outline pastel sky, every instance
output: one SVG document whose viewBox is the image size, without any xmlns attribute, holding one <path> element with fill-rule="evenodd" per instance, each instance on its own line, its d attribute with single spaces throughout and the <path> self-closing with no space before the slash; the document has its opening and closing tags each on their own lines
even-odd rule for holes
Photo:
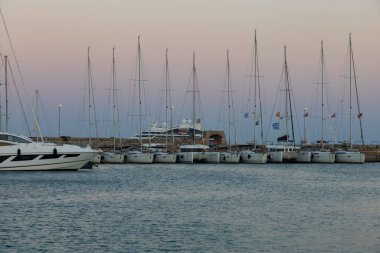
<svg viewBox="0 0 380 253">
<path fill-rule="evenodd" d="M 324 41 L 330 105 L 330 113 L 338 111 L 346 73 L 344 69 L 347 64 L 348 35 L 351 31 L 358 78 L 361 107 L 364 114 L 365 137 L 367 142 L 380 141 L 379 99 L 380 85 L 380 0 L 326 0 L 312 1 L 286 0 L 77 0 L 2 0 L 0 3 L 30 97 L 38 89 L 45 110 L 40 117 L 44 134 L 54 136 L 58 135 L 58 104 L 62 103 L 61 120 L 61 135 L 86 136 L 85 122 L 80 120 L 83 103 L 83 89 L 86 85 L 87 46 L 91 46 L 91 62 L 101 136 L 111 136 L 104 125 L 110 125 L 105 119 L 111 74 L 112 47 L 116 47 L 117 81 L 119 89 L 121 127 L 121 135 L 125 137 L 136 134 L 137 124 L 132 124 L 137 119 L 126 116 L 131 113 L 131 98 L 136 62 L 137 36 L 141 34 L 141 42 L 144 64 L 144 79 L 148 80 L 145 87 L 150 117 L 144 121 L 146 126 L 149 121 L 158 120 L 164 108 L 159 106 L 163 80 L 165 48 L 169 49 L 170 76 L 173 89 L 175 118 L 178 122 L 191 70 L 193 50 L 195 51 L 198 79 L 201 95 L 205 129 L 227 129 L 220 121 L 220 105 L 225 83 L 226 50 L 230 49 L 230 58 L 232 81 L 241 142 L 249 140 L 248 120 L 244 121 L 242 115 L 246 98 L 254 30 L 257 28 L 264 95 L 266 119 L 263 129 L 268 130 L 270 116 L 281 75 L 283 60 L 283 46 L 287 46 L 288 63 L 296 102 L 297 114 L 301 116 L 305 107 L 312 108 L 314 104 L 320 51 L 320 41 Z M 0 31 L 0 50 L 2 55 L 12 55 L 3 25 Z M 309 136 L 315 140 L 317 136 L 310 127 Z M 269 141 L 279 133 L 271 131 Z M 14 131 L 19 131 L 17 123 L 13 123 Z M 16 121 L 15 111 L 10 120 Z M 301 131 L 303 118 L 299 118 Z M 358 140 L 357 130 L 353 140 Z M 314 125 L 310 117 L 308 124 Z M 16 64 L 12 69 L 16 73 Z"/>
</svg>

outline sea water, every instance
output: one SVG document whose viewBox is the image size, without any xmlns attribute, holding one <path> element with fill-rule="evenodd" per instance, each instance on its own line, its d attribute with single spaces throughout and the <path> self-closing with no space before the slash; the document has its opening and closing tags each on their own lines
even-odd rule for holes
<svg viewBox="0 0 380 253">
<path fill-rule="evenodd" d="M 380 252 L 380 164 L 369 163 L 362 165 L 338 164 L 325 165 L 317 164 L 247 164 L 229 165 L 225 164 L 173 165 L 101 165 L 94 169 L 69 172 L 0 172 L 0 252 L 157 252 L 164 251 L 193 252 Z"/>
</svg>

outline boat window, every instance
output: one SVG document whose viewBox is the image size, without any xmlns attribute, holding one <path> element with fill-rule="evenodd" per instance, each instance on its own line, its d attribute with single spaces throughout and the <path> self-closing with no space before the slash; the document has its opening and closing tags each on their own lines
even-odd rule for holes
<svg viewBox="0 0 380 253">
<path fill-rule="evenodd" d="M 38 155 L 19 155 L 12 159 L 12 161 L 24 161 L 31 160 L 35 159 Z"/>
<path fill-rule="evenodd" d="M 26 139 L 11 135 L 1 134 L 0 135 L 0 140 L 9 141 L 9 142 L 24 143 L 31 143 L 31 141 Z"/>
<path fill-rule="evenodd" d="M 77 157 L 81 154 L 67 154 L 66 153 L 65 158 L 72 157 Z M 120 152 L 116 153 L 119 154 L 120 154 Z"/>
<path fill-rule="evenodd" d="M 44 155 L 40 158 L 41 160 L 46 159 L 54 159 L 60 157 L 61 155 L 50 154 L 46 154 Z"/>
<path fill-rule="evenodd" d="M 0 163 L 1 163 L 9 158 L 11 156 L 0 156 Z"/>
</svg>

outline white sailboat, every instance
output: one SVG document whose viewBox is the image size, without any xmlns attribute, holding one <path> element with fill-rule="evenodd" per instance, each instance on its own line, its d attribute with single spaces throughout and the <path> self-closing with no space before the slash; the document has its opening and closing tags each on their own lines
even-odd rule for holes
<svg viewBox="0 0 380 253">
<path fill-rule="evenodd" d="M 220 153 L 220 162 L 223 163 L 239 163 L 240 159 L 240 153 L 237 151 L 231 149 L 231 124 L 233 123 L 234 128 L 234 132 L 235 146 L 237 143 L 237 135 L 236 130 L 235 117 L 233 101 L 230 72 L 229 55 L 229 50 L 227 50 L 227 91 L 228 113 L 228 141 L 227 139 L 228 150 L 224 151 Z M 233 119 L 231 123 L 231 109 L 232 111 L 232 115 Z"/>
<path fill-rule="evenodd" d="M 195 53 L 193 53 L 192 78 L 192 87 L 191 91 L 192 95 L 192 130 L 193 134 L 192 135 L 193 143 L 189 144 L 181 145 L 177 154 L 177 162 L 182 163 L 207 162 L 206 163 L 220 163 L 220 153 L 213 151 L 206 145 L 196 144 L 196 136 L 197 138 L 196 129 L 196 112 L 197 92 L 197 83 L 195 63 Z"/>
<path fill-rule="evenodd" d="M 253 120 L 253 148 L 249 150 L 244 150 L 240 152 L 241 160 L 244 163 L 256 163 L 260 164 L 267 163 L 268 159 L 268 154 L 262 150 L 257 149 L 256 130 L 256 122 L 259 121 L 260 123 L 260 134 L 262 147 L 264 145 L 263 128 L 263 123 L 261 99 L 261 93 L 259 63 L 257 46 L 258 46 L 257 42 L 256 29 L 255 31 L 254 44 L 253 51 L 253 55 L 252 59 L 255 63 L 251 65 L 254 69 L 251 73 L 250 77 L 254 80 L 253 84 L 254 84 L 254 97 Z M 257 101 L 259 101 L 259 114 L 257 111 Z"/>
<path fill-rule="evenodd" d="M 125 161 L 125 152 L 124 152 L 120 149 L 116 149 L 116 119 L 118 124 L 119 122 L 119 114 L 117 110 L 118 110 L 117 87 L 116 80 L 115 57 L 115 48 L 113 48 L 112 55 L 112 129 L 113 149 L 102 153 L 102 158 L 101 162 L 104 163 L 124 163 Z"/>
<path fill-rule="evenodd" d="M 170 153 L 167 151 L 168 149 L 168 123 L 167 125 L 168 119 L 168 111 L 170 108 L 170 118 L 171 140 L 171 145 L 173 148 L 174 144 L 174 138 L 172 128 L 173 130 L 172 123 L 172 108 L 170 92 L 169 74 L 168 53 L 168 49 L 166 49 L 165 56 L 165 115 L 166 121 L 165 128 L 165 146 L 166 150 L 162 150 L 155 152 L 154 157 L 154 162 L 157 163 L 175 163 L 177 159 L 177 157 L 175 153 Z"/>
<path fill-rule="evenodd" d="M 352 150 L 352 120 L 353 116 L 352 107 L 352 84 L 354 84 L 356 95 L 358 115 L 360 126 L 361 142 L 364 147 L 364 142 L 362 124 L 362 112 L 360 111 L 358 95 L 357 90 L 357 85 L 356 72 L 354 62 L 353 52 L 352 48 L 351 33 L 349 35 L 349 94 L 349 144 L 349 150 L 340 150 L 336 151 L 335 156 L 335 163 L 365 163 L 365 154 L 358 151 Z"/>
<path fill-rule="evenodd" d="M 139 110 L 139 129 L 140 135 L 139 140 L 140 146 L 138 150 L 132 150 L 128 151 L 126 156 L 127 158 L 127 162 L 130 163 L 153 163 L 154 157 L 153 153 L 148 150 L 143 150 L 143 146 L 141 134 L 142 132 L 142 101 L 141 86 L 143 81 L 142 76 L 142 60 L 141 51 L 140 40 L 140 36 L 138 36 L 137 62 L 138 68 L 138 88 Z"/>
<path fill-rule="evenodd" d="M 324 84 L 326 84 L 325 80 L 325 76 L 324 69 L 325 71 L 324 58 L 323 41 L 321 41 L 321 83 L 320 81 L 321 89 L 321 131 L 320 144 L 320 148 L 316 150 L 313 150 L 311 154 L 311 162 L 314 163 L 334 163 L 335 159 L 335 154 L 333 153 L 329 150 L 324 149 L 324 141 L 325 143 L 324 136 L 324 104 Z"/>
<path fill-rule="evenodd" d="M 278 143 L 284 143 L 280 145 L 266 145 L 268 154 L 271 158 L 268 162 L 310 162 L 311 156 L 311 152 L 309 151 L 302 150 L 297 146 L 295 145 L 294 134 L 293 111 L 293 103 L 291 93 L 291 88 L 288 68 L 286 52 L 286 45 L 284 48 L 284 66 L 283 73 L 284 71 L 285 97 L 285 134 L 277 138 Z M 291 138 L 290 140 L 289 127 L 289 121 L 290 119 L 291 133 Z M 280 120 L 282 118 L 279 111 L 276 115 Z"/>
</svg>

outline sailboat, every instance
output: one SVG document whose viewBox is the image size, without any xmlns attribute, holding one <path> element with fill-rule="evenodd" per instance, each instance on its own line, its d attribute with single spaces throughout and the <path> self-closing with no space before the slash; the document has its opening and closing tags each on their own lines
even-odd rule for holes
<svg viewBox="0 0 380 253">
<path fill-rule="evenodd" d="M 177 153 L 177 162 L 182 163 L 193 163 L 197 162 L 214 163 L 220 163 L 220 153 L 211 150 L 209 146 L 201 144 L 197 144 L 195 140 L 198 134 L 195 127 L 196 121 L 200 121 L 200 119 L 196 119 L 196 115 L 197 89 L 197 83 L 195 63 L 195 53 L 193 53 L 192 78 L 192 91 L 191 89 L 192 97 L 192 131 L 193 131 L 192 135 L 193 143 L 191 144 L 184 144 L 180 145 L 179 150 Z"/>
<path fill-rule="evenodd" d="M 293 109 L 293 103 L 291 93 L 291 88 L 288 68 L 286 50 L 286 46 L 284 46 L 284 66 L 283 73 L 284 71 L 285 99 L 285 134 L 277 138 L 279 145 L 266 145 L 269 157 L 271 157 L 270 162 L 310 162 L 311 156 L 311 152 L 302 150 L 300 147 L 295 145 L 294 134 Z M 290 140 L 289 127 L 289 122 L 290 120 L 291 132 L 291 138 Z M 281 118 L 280 112 L 276 112 L 276 117 Z M 281 142 L 284 145 L 280 145 Z"/>
<path fill-rule="evenodd" d="M 138 74 L 138 78 L 137 80 L 138 84 L 138 88 L 139 110 L 139 131 L 140 129 L 139 142 L 140 146 L 139 149 L 135 150 L 131 150 L 127 152 L 127 162 L 130 163 L 153 163 L 154 157 L 153 153 L 148 150 L 143 150 L 142 135 L 142 101 L 141 86 L 143 81 L 142 76 L 142 60 L 141 51 L 140 40 L 140 36 L 138 36 L 137 60 Z"/>
<path fill-rule="evenodd" d="M 121 149 L 117 150 L 116 147 L 116 133 L 115 129 L 116 125 L 116 119 L 119 123 L 118 111 L 116 111 L 118 107 L 118 102 L 117 95 L 116 91 L 117 91 L 116 79 L 115 60 L 115 48 L 113 48 L 112 55 L 112 119 L 113 149 L 102 153 L 102 158 L 101 162 L 104 163 L 124 163 L 125 161 L 125 154 Z"/>
<path fill-rule="evenodd" d="M 253 128 L 253 143 L 254 147 L 249 150 L 244 150 L 240 152 L 241 160 L 244 163 L 267 163 L 268 159 L 268 154 L 257 148 L 256 133 L 256 122 L 259 121 L 261 127 L 260 129 L 260 133 L 262 144 L 264 144 L 263 131 L 263 122 L 261 100 L 261 92 L 259 70 L 259 63 L 257 46 L 258 46 L 257 42 L 256 29 L 255 31 L 254 44 L 254 48 L 252 60 L 255 62 L 252 64 L 253 72 L 251 68 L 251 73 L 250 77 L 254 77 L 254 95 Z M 257 100 L 259 100 L 259 114 L 257 111 Z"/>
<path fill-rule="evenodd" d="M 335 156 L 335 162 L 340 163 L 365 163 L 365 154 L 358 151 L 352 151 L 352 120 L 353 116 L 352 107 L 352 86 L 354 85 L 357 103 L 358 116 L 360 125 L 360 130 L 361 142 L 364 147 L 364 142 L 362 124 L 362 113 L 360 110 L 357 90 L 356 72 L 354 62 L 353 52 L 352 48 L 351 33 L 349 35 L 349 94 L 349 142 L 349 150 L 340 150 L 336 151 Z"/>
<path fill-rule="evenodd" d="M 231 84 L 230 70 L 229 55 L 229 50 L 227 50 L 227 91 L 228 113 L 228 141 L 227 139 L 228 150 L 225 151 L 220 153 L 220 162 L 223 163 L 239 163 L 240 159 L 240 153 L 236 151 L 231 149 L 231 124 L 233 124 L 234 128 L 234 132 L 235 146 L 237 142 L 237 137 L 235 119 L 232 91 Z M 231 109 L 232 111 L 232 115 L 233 119 L 231 122 Z"/>
<path fill-rule="evenodd" d="M 169 74 L 168 53 L 168 49 L 166 49 L 165 56 L 165 116 L 166 120 L 165 129 L 165 149 L 167 150 L 161 150 L 157 152 L 155 152 L 154 162 L 157 163 L 175 163 L 177 159 L 177 157 L 175 153 L 171 153 L 167 152 L 168 148 L 168 136 L 169 132 L 168 127 L 168 111 L 170 108 L 170 119 L 171 141 L 171 145 L 173 148 L 174 144 L 174 140 L 172 122 L 172 109 L 170 91 Z"/>
<path fill-rule="evenodd" d="M 324 58 L 323 41 L 321 41 L 321 83 L 320 81 L 321 87 L 321 129 L 320 146 L 318 150 L 313 150 L 311 154 L 311 162 L 314 163 L 334 163 L 335 159 L 335 154 L 330 151 L 331 150 L 326 150 L 324 147 L 324 141 L 325 143 L 324 136 L 324 88 L 324 84 L 326 84 L 325 79 L 325 75 L 324 71 L 325 69 L 324 62 Z"/>
</svg>

